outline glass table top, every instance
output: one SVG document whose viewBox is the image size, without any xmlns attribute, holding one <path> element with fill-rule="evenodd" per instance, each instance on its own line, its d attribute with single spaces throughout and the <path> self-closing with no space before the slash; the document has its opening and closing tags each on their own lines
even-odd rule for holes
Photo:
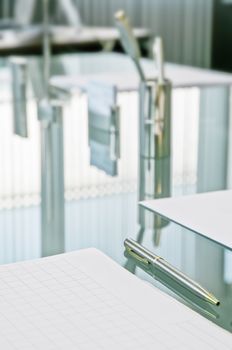
<svg viewBox="0 0 232 350">
<path fill-rule="evenodd" d="M 232 251 L 210 240 L 170 222 L 163 225 L 158 229 L 153 226 L 153 214 L 146 211 L 143 228 L 138 223 L 138 198 L 137 191 L 139 186 L 137 174 L 138 159 L 137 92 L 118 95 L 118 99 L 121 110 L 122 130 L 122 154 L 119 164 L 119 174 L 113 178 L 90 164 L 88 141 L 86 96 L 82 93 L 71 96 L 65 107 L 64 114 L 65 197 L 65 237 L 54 237 L 54 246 L 57 240 L 64 241 L 63 252 L 90 247 L 97 247 L 127 269 L 165 291 L 215 323 L 232 332 Z M 35 91 L 29 86 L 28 90 L 27 103 L 29 114 L 29 139 L 22 139 L 12 134 L 12 128 L 11 83 L 8 67 L 8 60 L 1 62 L 0 75 L 5 82 L 5 95 L 0 96 L 0 121 L 3 125 L 0 129 L 2 144 L 0 155 L 2 166 L 0 177 L 0 264 L 36 258 L 44 255 L 41 232 L 40 191 L 40 167 L 39 124 L 37 120 Z M 230 95 L 230 87 L 212 87 L 177 89 L 173 92 L 173 111 L 171 192 L 173 196 L 231 188 L 231 138 L 229 101 Z M 199 299 L 173 282 L 164 279 L 165 285 L 154 279 L 132 260 L 125 257 L 123 242 L 126 237 L 131 237 L 170 263 L 209 290 L 221 301 L 220 306 L 214 307 Z M 93 67 L 90 55 L 81 61 L 73 55 L 64 58 L 66 65 L 61 65 L 58 57 L 53 60 L 53 74 L 69 72 L 88 74 L 98 70 L 120 71 L 117 55 L 109 61 L 107 69 L 105 58 Z M 133 66 L 129 63 L 124 69 L 133 71 Z M 52 247 L 46 247 L 46 252 L 52 251 Z"/>
</svg>

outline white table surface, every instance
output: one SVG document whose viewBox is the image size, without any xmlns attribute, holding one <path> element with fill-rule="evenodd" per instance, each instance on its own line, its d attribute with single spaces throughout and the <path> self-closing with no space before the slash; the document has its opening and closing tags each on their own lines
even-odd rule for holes
<svg viewBox="0 0 232 350">
<path fill-rule="evenodd" d="M 98 65 L 101 61 L 101 55 L 102 57 L 102 62 L 107 59 L 107 54 L 109 60 L 115 60 L 115 72 L 114 70 L 98 73 L 94 72 L 90 74 L 82 75 L 84 74 L 73 74 L 53 76 L 50 81 L 52 86 L 62 88 L 68 90 L 73 90 L 78 89 L 85 90 L 89 81 L 95 80 L 116 85 L 120 91 L 133 91 L 138 89 L 139 83 L 138 75 L 133 65 L 128 56 L 121 54 L 110 53 L 106 54 L 96 54 L 92 56 L 93 66 Z M 166 77 L 170 80 L 175 88 L 192 87 L 209 86 L 232 85 L 232 74 L 214 71 L 210 70 L 176 64 L 168 63 L 165 66 Z M 157 74 L 156 65 L 154 61 L 147 59 L 142 59 L 142 64 L 147 78 L 154 78 Z M 92 59 L 89 56 L 88 60 Z"/>
</svg>

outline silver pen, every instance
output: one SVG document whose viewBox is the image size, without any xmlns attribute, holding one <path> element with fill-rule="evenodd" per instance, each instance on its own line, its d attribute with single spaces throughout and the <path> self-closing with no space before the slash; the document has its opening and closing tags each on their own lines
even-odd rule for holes
<svg viewBox="0 0 232 350">
<path fill-rule="evenodd" d="M 147 265 L 151 265 L 153 268 L 158 269 L 163 272 L 188 289 L 192 292 L 197 296 L 206 301 L 214 305 L 219 305 L 220 303 L 218 299 L 211 293 L 204 288 L 199 284 L 193 280 L 171 265 L 166 261 L 162 258 L 156 255 L 132 239 L 125 239 L 124 244 L 125 248 L 129 255 L 133 257 L 137 260 Z"/>
</svg>

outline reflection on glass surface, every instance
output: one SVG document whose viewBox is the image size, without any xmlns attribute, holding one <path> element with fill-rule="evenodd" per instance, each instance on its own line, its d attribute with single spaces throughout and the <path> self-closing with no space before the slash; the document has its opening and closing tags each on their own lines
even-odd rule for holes
<svg viewBox="0 0 232 350">
<path fill-rule="evenodd" d="M 207 317 L 206 312 L 214 314 L 215 322 L 227 329 L 232 331 L 232 288 L 230 272 L 230 252 L 217 244 L 186 230 L 172 223 L 162 228 L 162 237 L 158 245 L 154 244 L 153 217 L 145 225 L 145 230 L 140 232 L 137 222 L 137 198 L 138 128 L 137 124 L 138 112 L 138 92 L 119 93 L 118 99 L 121 112 L 122 147 L 118 176 L 113 178 L 89 165 L 87 103 L 86 94 L 78 91 L 64 107 L 65 197 L 65 251 L 94 246 L 100 249 L 124 266 L 127 261 L 123 255 L 123 240 L 127 237 L 132 237 L 162 257 L 216 294 L 221 302 L 220 308 L 215 309 L 186 297 L 174 295 Z M 12 135 L 12 111 L 11 80 L 6 61 L 0 60 L 0 76 L 2 91 L 0 98 L 0 140 L 1 144 L 0 151 L 1 168 L 0 179 L 0 262 L 4 263 L 38 257 L 41 255 L 40 215 L 40 152 L 39 127 L 37 119 L 36 101 L 30 81 L 28 85 L 27 105 L 29 118 L 28 123 L 29 138 L 24 140 Z M 216 190 L 227 187 L 228 172 L 231 167 L 230 157 L 226 158 L 224 152 L 228 151 L 231 135 L 228 130 L 228 120 L 225 116 L 227 109 L 222 107 L 227 100 L 222 90 L 207 91 L 207 97 L 200 88 L 174 89 L 172 98 L 173 120 L 172 141 L 173 145 L 171 181 L 171 195 L 179 195 L 212 189 Z M 120 71 L 122 67 L 130 69 L 130 65 L 117 56 L 84 55 L 58 56 L 52 60 L 51 71 L 55 73 L 65 72 L 86 74 L 96 72 L 97 66 L 99 70 Z M 165 288 L 138 267 L 135 274 L 150 281 L 160 288 Z M 210 104 L 218 106 L 213 124 L 208 116 L 212 112 Z M 207 172 L 211 173 L 209 188 L 204 176 Z M 96 58 L 96 67 L 91 63 Z M 165 292 L 172 293 L 166 287 Z"/>
<path fill-rule="evenodd" d="M 133 259 L 126 253 L 126 258 L 129 259 L 127 265 L 129 267 L 134 265 L 141 268 L 136 270 L 139 276 L 158 286 L 179 299 L 185 302 L 186 304 L 212 321 L 232 332 L 231 324 L 232 306 L 231 291 L 232 293 L 232 284 L 230 280 L 224 281 L 224 275 L 225 263 L 224 256 L 231 258 L 232 251 L 225 248 L 216 243 L 198 235 L 171 222 L 170 225 L 164 230 L 162 238 L 162 243 L 159 248 L 155 247 L 149 234 L 149 230 L 147 230 L 143 245 L 156 254 L 166 259 L 176 267 L 206 288 L 214 293 L 220 301 L 220 306 L 213 306 L 195 296 L 190 292 L 175 281 L 159 271 L 152 273 L 151 269 L 147 269 L 145 265 Z"/>
<path fill-rule="evenodd" d="M 138 194 L 139 201 L 149 199 L 169 197 L 171 188 L 171 92 L 172 88 L 170 82 L 166 80 L 160 83 L 159 80 L 147 80 L 140 83 L 139 96 L 140 105 L 139 109 L 139 174 Z M 160 242 L 162 230 L 169 222 L 160 217 L 150 215 L 139 206 L 138 211 L 140 229 L 139 234 L 141 244 L 142 240 L 142 231 L 151 228 L 153 232 L 154 240 L 155 245 L 159 246 Z"/>
</svg>

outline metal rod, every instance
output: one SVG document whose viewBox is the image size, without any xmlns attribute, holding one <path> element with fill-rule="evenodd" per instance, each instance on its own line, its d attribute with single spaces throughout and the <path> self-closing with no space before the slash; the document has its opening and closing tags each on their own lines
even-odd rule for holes
<svg viewBox="0 0 232 350">
<path fill-rule="evenodd" d="M 49 87 L 50 69 L 51 49 L 50 31 L 49 14 L 49 0 L 43 0 L 43 64 L 44 84 L 45 94 L 48 98 L 49 92 Z"/>
<path fill-rule="evenodd" d="M 27 83 L 28 69 L 27 60 L 23 58 L 15 57 L 10 60 L 12 74 L 13 104 L 13 119 L 14 133 L 21 137 L 28 137 L 27 120 Z"/>
<path fill-rule="evenodd" d="M 45 256 L 64 252 L 64 175 L 63 152 L 63 132 L 62 109 L 62 105 L 53 105 L 46 102 L 42 101 L 40 106 L 41 126 L 41 191 L 42 203 L 41 207 L 42 239 L 42 255 Z"/>
<path fill-rule="evenodd" d="M 139 166 L 138 170 L 139 174 L 139 188 L 138 201 L 157 198 L 169 197 L 171 192 L 171 89 L 172 91 L 170 82 L 166 80 L 162 85 L 158 83 L 157 78 L 140 83 L 140 87 L 139 96 L 140 100 L 139 123 Z M 138 220 L 140 225 L 145 228 L 151 227 L 154 231 L 159 230 L 168 224 L 167 220 L 161 219 L 153 214 L 152 215 L 142 208 L 139 208 L 139 215 Z M 157 233 L 160 237 L 160 232 Z"/>
<path fill-rule="evenodd" d="M 49 0 L 43 0 L 43 25 L 44 29 L 43 36 L 43 98 L 39 102 L 38 115 L 41 125 L 41 212 L 42 246 L 42 255 L 45 256 L 64 252 L 65 246 L 65 241 L 64 236 L 65 232 L 64 225 L 64 175 L 63 152 L 63 131 L 62 106 L 59 102 L 50 100 L 50 88 L 49 84 L 50 74 L 51 47 L 49 17 Z"/>
</svg>

